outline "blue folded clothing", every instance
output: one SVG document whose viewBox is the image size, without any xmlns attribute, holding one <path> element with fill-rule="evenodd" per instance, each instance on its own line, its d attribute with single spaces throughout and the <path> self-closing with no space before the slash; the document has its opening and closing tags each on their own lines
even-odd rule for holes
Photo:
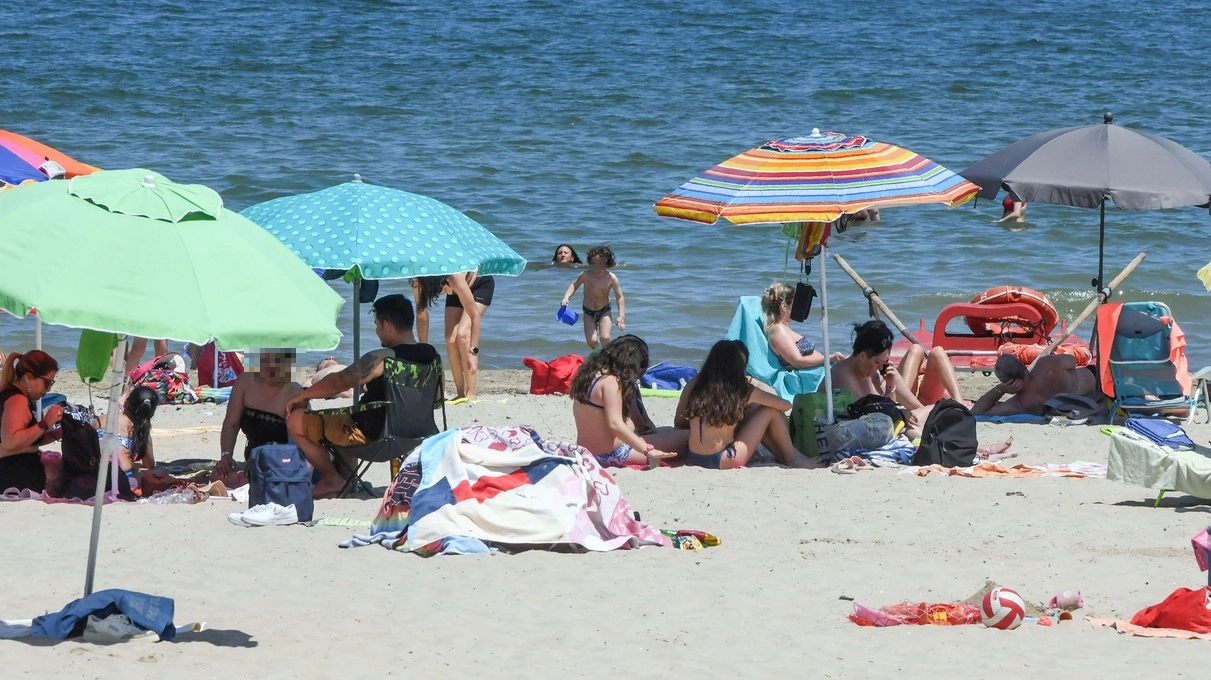
<svg viewBox="0 0 1211 680">
<path fill-rule="evenodd" d="M 1020 423 L 1045 424 L 1050 421 L 1050 417 L 1028 414 L 997 415 L 979 414 L 975 416 L 976 422 L 1005 423 Z"/>
</svg>

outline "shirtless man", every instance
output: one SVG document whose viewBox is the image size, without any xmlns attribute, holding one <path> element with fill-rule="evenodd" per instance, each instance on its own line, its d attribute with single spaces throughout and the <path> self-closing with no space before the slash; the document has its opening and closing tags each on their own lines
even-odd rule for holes
<svg viewBox="0 0 1211 680">
<path fill-rule="evenodd" d="M 995 366 L 995 373 L 1000 382 L 973 404 L 971 410 L 973 414 L 1002 415 L 1015 415 L 1020 414 L 1043 415 L 1044 404 L 1057 394 L 1066 393 L 1100 395 L 1097 376 L 1092 367 L 1077 367 L 1074 359 L 1071 355 L 1056 354 L 1040 357 L 1029 371 L 1016 356 L 1006 354 L 999 357 Z M 1000 401 L 1005 394 L 1012 395 L 1008 400 Z"/>
<path fill-rule="evenodd" d="M 926 355 L 917 344 L 901 361 L 899 370 L 889 362 L 894 337 L 890 329 L 879 319 L 855 325 L 853 354 L 832 366 L 831 373 L 833 387 L 851 391 L 854 400 L 875 393 L 891 399 L 910 411 L 906 433 L 911 439 L 916 436 L 936 401 L 946 396 L 962 401 L 954 370 L 943 348 L 937 346 Z M 925 376 L 916 385 L 922 358 L 927 358 Z M 902 376 L 902 370 L 912 379 L 911 383 Z"/>
</svg>

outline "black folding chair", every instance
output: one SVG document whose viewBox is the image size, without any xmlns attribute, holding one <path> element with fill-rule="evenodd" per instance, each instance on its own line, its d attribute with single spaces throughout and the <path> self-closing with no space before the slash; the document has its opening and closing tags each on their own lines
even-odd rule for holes
<svg viewBox="0 0 1211 680">
<path fill-rule="evenodd" d="M 364 483 L 363 476 L 374 463 L 403 460 L 426 438 L 437 434 L 447 428 L 444 394 L 444 375 L 440 357 L 427 364 L 420 364 L 391 357 L 384 359 L 383 376 L 385 383 L 386 401 L 372 402 L 351 407 L 352 414 L 380 408 L 386 409 L 385 423 L 380 437 L 363 445 L 348 447 L 335 446 L 328 442 L 322 442 L 333 453 L 336 460 L 343 462 L 341 455 L 356 459 L 346 483 L 338 497 L 346 497 L 351 491 Z M 442 414 L 442 429 L 438 429 L 435 420 L 435 412 L 439 408 Z"/>
</svg>

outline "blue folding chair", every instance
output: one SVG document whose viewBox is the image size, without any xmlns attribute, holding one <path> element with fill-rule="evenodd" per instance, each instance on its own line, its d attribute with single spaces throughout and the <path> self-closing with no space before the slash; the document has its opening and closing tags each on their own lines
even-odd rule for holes
<svg viewBox="0 0 1211 680">
<path fill-rule="evenodd" d="M 784 369 L 771 349 L 765 334 L 760 298 L 755 296 L 741 296 L 739 303 L 725 339 L 742 341 L 750 352 L 746 374 L 771 386 L 781 398 L 792 401 L 795 395 L 816 392 L 824 378 L 824 366 L 805 369 Z"/>
<path fill-rule="evenodd" d="M 1179 371 L 1186 371 L 1185 365 L 1178 367 L 1172 359 L 1172 343 L 1176 326 L 1169 308 L 1163 303 L 1154 301 L 1124 303 L 1114 326 L 1112 340 L 1106 356 L 1114 388 L 1114 408 L 1131 416 L 1175 418 L 1189 423 L 1193 418 L 1197 399 L 1190 389 L 1179 380 Z M 1111 316 L 1099 313 L 1099 324 Z M 1099 330 L 1099 339 L 1105 336 Z"/>
</svg>

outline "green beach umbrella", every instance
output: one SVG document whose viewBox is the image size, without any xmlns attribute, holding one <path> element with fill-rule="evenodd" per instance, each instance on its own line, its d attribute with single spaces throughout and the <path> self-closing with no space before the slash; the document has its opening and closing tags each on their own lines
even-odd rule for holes
<svg viewBox="0 0 1211 680">
<path fill-rule="evenodd" d="M 354 285 L 354 357 L 360 356 L 359 305 L 361 279 L 397 279 L 478 271 L 480 275 L 520 275 L 527 261 L 482 225 L 456 209 L 433 198 L 363 182 L 357 174 L 353 180 L 324 190 L 273 199 L 247 208 L 240 213 L 265 229 L 315 269 L 349 271 Z"/>
<path fill-rule="evenodd" d="M 35 307 L 46 323 L 113 333 L 203 343 L 212 338 L 224 349 L 283 347 L 330 350 L 340 342 L 336 321 L 343 300 L 284 246 L 253 223 L 224 207 L 217 193 L 200 185 L 180 185 L 146 169 L 105 171 L 64 181 L 50 181 L 0 192 L 0 308 L 22 316 Z M 92 593 L 108 462 L 117 452 L 116 426 L 105 434 L 99 468 L 84 594 Z M 119 352 L 112 352 L 108 414 L 118 413 L 122 378 Z"/>
<path fill-rule="evenodd" d="M 213 338 L 221 349 L 280 347 L 320 350 L 335 348 L 341 336 L 336 321 L 343 300 L 286 247 L 247 219 L 223 207 L 220 195 L 205 186 L 177 184 L 153 171 L 134 169 L 102 172 L 65 181 L 37 183 L 0 194 L 0 308 L 22 317 L 36 306 L 40 319 L 50 324 L 203 344 Z"/>
</svg>

